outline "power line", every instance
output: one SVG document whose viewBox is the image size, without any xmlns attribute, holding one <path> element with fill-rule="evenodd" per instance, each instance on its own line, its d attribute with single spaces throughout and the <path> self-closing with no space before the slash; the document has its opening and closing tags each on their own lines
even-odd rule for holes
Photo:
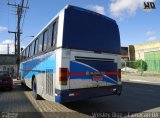
<svg viewBox="0 0 160 118">
<path fill-rule="evenodd" d="M 9 5 L 8 7 L 8 30 L 9 28 Z M 9 0 L 8 1 L 9 3 Z"/>
<path fill-rule="evenodd" d="M 26 14 L 26 10 L 28 9 L 25 9 L 23 19 L 22 23 L 21 30 L 23 29 L 24 22 Z M 29 7 L 29 1 L 27 0 L 26 7 Z"/>
<path fill-rule="evenodd" d="M 21 0 L 20 4 L 10 4 L 8 1 L 8 5 L 12 6 L 16 8 L 17 8 L 17 27 L 16 38 L 15 36 L 16 40 L 15 38 L 16 41 L 15 41 L 17 44 L 17 66 L 18 64 L 17 68 L 18 72 L 19 72 L 20 60 L 20 37 L 21 31 L 20 33 L 21 29 L 21 25 L 20 27 L 21 23 L 21 20 L 23 12 L 23 9 L 28 9 L 29 7 L 28 6 L 24 6 L 24 0 Z M 18 74 L 17 72 L 17 76 L 20 76 L 18 75 L 19 73 Z"/>
<path fill-rule="evenodd" d="M 10 30 L 10 19 L 10 14 L 14 15 L 14 17 L 12 21 L 11 19 L 12 22 L 15 21 L 16 21 L 16 15 L 17 15 L 15 10 L 14 9 L 14 13 L 10 13 L 11 10 L 8 4 L 8 20 L 7 18 L 8 22 L 8 30 Z M 14 22 L 14 26 L 16 26 L 16 23 Z M 9 3 L 9 0 L 6 1 L 8 1 L 7 4 Z M 15 2 L 14 4 L 16 4 Z M 12 9 L 12 11 L 13 11 L 13 10 Z M 15 29 L 14 28 L 14 30 L 15 30 Z"/>
</svg>

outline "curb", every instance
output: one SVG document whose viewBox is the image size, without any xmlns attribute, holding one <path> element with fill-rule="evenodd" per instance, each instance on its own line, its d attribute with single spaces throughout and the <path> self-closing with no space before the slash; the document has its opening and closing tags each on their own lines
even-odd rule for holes
<svg viewBox="0 0 160 118">
<path fill-rule="evenodd" d="M 125 80 L 121 80 L 124 81 L 136 82 L 145 83 L 149 83 L 156 84 L 160 84 L 160 82 L 153 82 L 144 80 L 132 79 L 129 79 Z"/>
</svg>

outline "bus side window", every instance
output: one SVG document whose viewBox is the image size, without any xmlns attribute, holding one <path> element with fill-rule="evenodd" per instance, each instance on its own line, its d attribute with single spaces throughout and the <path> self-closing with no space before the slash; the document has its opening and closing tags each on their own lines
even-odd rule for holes
<svg viewBox="0 0 160 118">
<path fill-rule="evenodd" d="M 42 48 L 43 40 L 43 35 L 41 34 L 39 38 L 38 51 L 38 52 L 42 52 L 43 46 Z"/>
<path fill-rule="evenodd" d="M 38 52 L 38 37 L 35 41 L 35 47 L 34 54 L 37 54 Z"/>
<path fill-rule="evenodd" d="M 46 30 L 43 35 L 43 50 L 44 52 L 47 48 L 47 44 L 48 34 L 48 30 Z"/>
<path fill-rule="evenodd" d="M 24 59 L 26 59 L 26 48 L 24 51 Z"/>
<path fill-rule="evenodd" d="M 57 23 L 56 21 L 53 25 L 52 36 L 52 44 L 50 44 L 54 47 L 56 42 L 57 34 Z"/>
<path fill-rule="evenodd" d="M 26 59 L 28 58 L 28 54 L 29 50 L 28 51 L 29 47 L 28 48 L 27 46 L 25 55 Z"/>
<path fill-rule="evenodd" d="M 47 48 L 50 48 L 52 43 L 52 31 L 53 25 L 51 25 L 50 27 L 49 25 L 48 36 L 48 41 Z"/>
<path fill-rule="evenodd" d="M 25 58 L 25 50 L 23 50 L 22 56 L 22 60 L 26 59 Z"/>
<path fill-rule="evenodd" d="M 34 54 L 35 42 L 34 40 L 31 45 L 31 49 L 30 54 L 31 52 L 30 56 L 33 56 Z"/>
<path fill-rule="evenodd" d="M 31 45 L 29 46 L 28 57 L 32 56 L 31 55 Z"/>
<path fill-rule="evenodd" d="M 21 60 L 20 58 L 21 62 L 23 60 L 23 56 L 24 52 L 25 51 L 21 52 Z"/>
<path fill-rule="evenodd" d="M 25 50 L 23 50 L 22 56 L 22 60 L 26 59 L 25 58 Z"/>
</svg>

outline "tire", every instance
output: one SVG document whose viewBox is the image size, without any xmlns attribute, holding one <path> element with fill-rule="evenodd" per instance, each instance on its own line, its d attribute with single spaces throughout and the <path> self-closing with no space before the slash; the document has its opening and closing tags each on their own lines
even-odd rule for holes
<svg viewBox="0 0 160 118">
<path fill-rule="evenodd" d="M 121 92 L 117 92 L 117 95 L 120 96 L 121 96 Z"/>
<path fill-rule="evenodd" d="M 41 99 L 41 96 L 37 94 L 37 88 L 36 79 L 34 79 L 32 85 L 32 87 L 33 97 L 37 100 Z"/>
<path fill-rule="evenodd" d="M 13 87 L 12 85 L 9 89 L 11 92 L 13 88 Z"/>
<path fill-rule="evenodd" d="M 21 79 L 21 85 L 24 86 L 25 85 Z"/>
</svg>

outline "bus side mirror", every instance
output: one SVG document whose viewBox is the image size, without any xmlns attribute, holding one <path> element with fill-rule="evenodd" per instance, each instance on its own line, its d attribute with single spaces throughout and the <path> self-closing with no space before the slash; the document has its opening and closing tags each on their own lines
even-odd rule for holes
<svg viewBox="0 0 160 118">
<path fill-rule="evenodd" d="M 23 48 L 21 48 L 21 51 L 23 51 Z"/>
</svg>

